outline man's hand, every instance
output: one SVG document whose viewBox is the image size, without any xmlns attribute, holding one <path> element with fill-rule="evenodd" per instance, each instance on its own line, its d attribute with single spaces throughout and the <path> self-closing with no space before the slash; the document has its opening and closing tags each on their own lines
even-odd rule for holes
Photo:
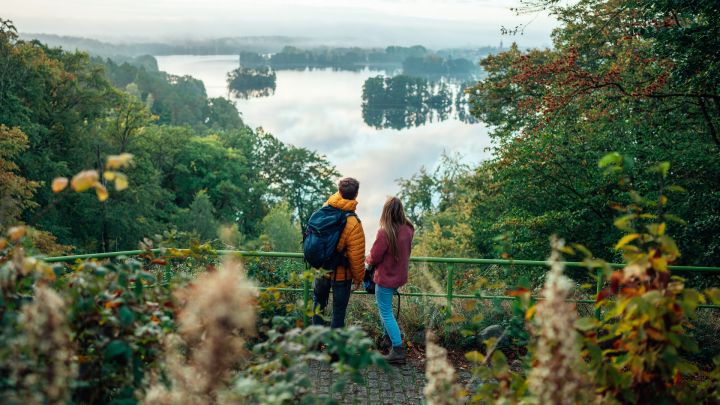
<svg viewBox="0 0 720 405">
<path fill-rule="evenodd" d="M 357 290 L 361 287 L 362 282 L 360 281 L 354 281 L 352 286 L 351 291 L 353 291 L 353 292 Z"/>
</svg>

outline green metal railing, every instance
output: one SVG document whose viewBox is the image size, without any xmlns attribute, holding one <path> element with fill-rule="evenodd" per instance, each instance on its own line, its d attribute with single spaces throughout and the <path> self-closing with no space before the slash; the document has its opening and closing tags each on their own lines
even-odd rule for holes
<svg viewBox="0 0 720 405">
<path fill-rule="evenodd" d="M 452 299 L 478 299 L 513 300 L 517 297 L 500 295 L 464 294 L 455 294 L 453 290 L 455 279 L 455 265 L 459 264 L 478 265 L 525 266 L 537 267 L 548 266 L 550 262 L 543 260 L 520 260 L 469 258 L 415 257 L 411 257 L 409 261 L 417 263 L 438 263 L 447 265 L 446 290 L 444 294 L 421 292 L 404 292 L 399 294 L 403 296 L 412 296 L 446 298 L 449 310 L 452 310 Z M 134 256 L 149 252 L 145 250 L 129 250 L 124 251 L 73 255 L 43 258 L 47 262 L 70 262 L 87 259 L 106 259 L 123 256 Z M 244 257 L 259 257 L 280 258 L 303 259 L 303 253 L 226 250 L 216 250 L 217 255 L 236 255 Z M 668 269 L 680 273 L 720 273 L 720 267 L 670 265 Z M 289 288 L 259 287 L 260 290 L 272 289 L 283 292 L 302 292 L 304 308 L 307 308 L 310 298 L 310 280 L 304 279 L 302 288 Z M 598 271 L 596 279 L 596 293 L 600 292 L 605 282 L 602 275 L 602 271 Z M 586 264 L 582 262 L 564 262 L 566 268 L 588 268 Z M 568 301 L 594 304 L 596 300 L 582 299 Z M 720 309 L 720 305 L 703 304 L 698 307 Z M 623 268 L 625 264 L 615 263 L 607 263 L 612 268 Z M 151 249 L 152 253 L 160 253 L 162 249 Z M 355 294 L 365 294 L 365 291 L 356 291 Z M 306 325 L 308 320 L 303 310 Z M 188 252 L 187 248 L 178 250 Z M 595 312 L 598 317 L 599 312 Z"/>
</svg>

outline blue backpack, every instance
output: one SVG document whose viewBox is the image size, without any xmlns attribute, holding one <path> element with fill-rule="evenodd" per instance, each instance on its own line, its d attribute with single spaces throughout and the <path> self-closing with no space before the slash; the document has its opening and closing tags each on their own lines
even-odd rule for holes
<svg viewBox="0 0 720 405">
<path fill-rule="evenodd" d="M 305 260 L 312 268 L 324 269 L 334 271 L 338 266 L 342 265 L 348 267 L 349 261 L 343 252 L 337 252 L 336 249 L 340 236 L 346 224 L 348 217 L 353 216 L 357 217 L 354 211 L 345 211 L 328 205 L 321 208 L 312 214 L 307 224 L 303 237 L 303 251 Z"/>
</svg>

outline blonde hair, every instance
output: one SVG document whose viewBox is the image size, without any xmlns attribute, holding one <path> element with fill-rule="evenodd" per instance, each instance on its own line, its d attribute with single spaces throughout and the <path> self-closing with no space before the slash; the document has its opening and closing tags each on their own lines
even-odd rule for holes
<svg viewBox="0 0 720 405">
<path fill-rule="evenodd" d="M 407 218 L 404 212 L 403 206 L 400 200 L 396 197 L 390 197 L 384 205 L 380 219 L 380 226 L 386 233 L 390 252 L 395 259 L 398 260 L 398 255 L 397 238 L 398 230 L 401 225 L 406 225 L 413 227 L 412 223 Z"/>
</svg>

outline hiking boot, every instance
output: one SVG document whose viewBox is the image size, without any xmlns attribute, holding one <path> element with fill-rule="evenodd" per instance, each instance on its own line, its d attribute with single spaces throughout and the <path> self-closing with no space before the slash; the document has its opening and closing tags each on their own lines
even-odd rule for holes
<svg viewBox="0 0 720 405">
<path fill-rule="evenodd" d="M 404 364 L 406 361 L 406 355 L 404 346 L 393 346 L 388 354 L 384 358 L 388 363 L 393 364 Z"/>
</svg>

